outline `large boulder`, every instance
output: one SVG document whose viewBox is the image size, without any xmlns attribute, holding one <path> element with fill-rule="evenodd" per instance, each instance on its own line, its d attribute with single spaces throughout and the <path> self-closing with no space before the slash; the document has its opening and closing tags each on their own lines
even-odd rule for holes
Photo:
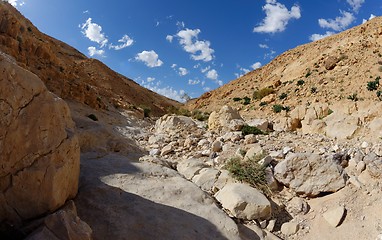
<svg viewBox="0 0 382 240">
<path fill-rule="evenodd" d="M 164 116 L 157 120 L 155 126 L 155 132 L 158 133 L 167 133 L 176 132 L 188 129 L 189 130 L 193 129 L 193 128 L 197 127 L 197 125 L 192 119 L 192 118 L 184 116 L 164 115 Z"/>
<path fill-rule="evenodd" d="M 6 54 L 0 54 L 0 70 L 1 74 L 0 81 L 0 173 L 0 223 L 5 222 L 16 227 L 20 225 L 22 220 L 30 219 L 54 211 L 63 205 L 67 199 L 75 197 L 78 189 L 80 151 L 77 137 L 73 135 L 74 125 L 67 104 L 61 99 L 49 92 L 43 83 L 37 76 L 18 66 Z"/>
<path fill-rule="evenodd" d="M 219 112 L 212 112 L 209 117 L 208 122 L 208 128 L 211 130 L 217 130 L 219 131 L 224 129 L 225 130 L 234 130 L 232 131 L 240 130 L 240 127 L 244 126 L 245 123 L 238 111 L 229 106 L 223 106 L 220 110 Z"/>
<path fill-rule="evenodd" d="M 269 201 L 261 192 L 254 188 L 253 188 L 246 184 L 240 183 L 227 183 L 220 191 L 215 194 L 215 198 L 222 204 L 223 208 L 229 210 L 231 214 L 237 218 L 248 220 L 261 219 L 267 219 L 271 217 L 271 205 Z"/>
<path fill-rule="evenodd" d="M 291 154 L 284 160 L 276 165 L 274 171 L 274 175 L 277 180 L 293 190 L 298 194 L 309 196 L 318 196 L 320 193 L 335 192 L 345 186 L 347 176 L 343 170 L 343 168 L 330 157 L 321 157 L 320 155 L 314 154 L 297 153 L 295 154 Z"/>
</svg>

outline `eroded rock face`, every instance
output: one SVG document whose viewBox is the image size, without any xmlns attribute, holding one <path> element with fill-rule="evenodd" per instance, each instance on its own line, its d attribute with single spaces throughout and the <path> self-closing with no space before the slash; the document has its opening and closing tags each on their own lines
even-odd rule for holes
<svg viewBox="0 0 382 240">
<path fill-rule="evenodd" d="M 179 131 L 185 129 L 189 129 L 194 128 L 197 126 L 195 122 L 190 118 L 185 116 L 178 116 L 166 115 L 157 120 L 157 121 L 155 125 L 155 129 L 156 133 L 166 133 Z"/>
<path fill-rule="evenodd" d="M 297 193 L 306 196 L 316 196 L 321 193 L 330 192 L 335 192 L 345 186 L 346 180 L 346 175 L 341 166 L 328 157 L 323 157 L 316 154 L 307 154 L 302 153 L 298 154 L 291 154 L 283 161 L 276 165 L 274 170 L 276 179 L 280 182 L 289 187 Z"/>
<path fill-rule="evenodd" d="M 65 102 L 48 91 L 42 81 L 35 75 L 18 66 L 5 54 L 0 54 L 0 61 L 0 153 L 0 222 L 6 221 L 16 226 L 20 224 L 22 220 L 33 218 L 55 210 L 62 206 L 68 198 L 72 198 L 76 195 L 78 187 L 80 150 L 77 137 L 72 134 L 74 124 L 70 116 L 70 111 Z"/>
</svg>

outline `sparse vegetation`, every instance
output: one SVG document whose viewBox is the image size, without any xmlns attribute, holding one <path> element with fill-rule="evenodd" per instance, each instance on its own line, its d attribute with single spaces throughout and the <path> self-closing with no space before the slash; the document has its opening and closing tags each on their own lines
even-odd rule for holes
<svg viewBox="0 0 382 240">
<path fill-rule="evenodd" d="M 253 95 L 253 99 L 258 100 L 260 100 L 266 96 L 267 96 L 274 93 L 276 91 L 272 88 L 262 88 L 264 89 L 256 90 L 254 91 Z"/>
<path fill-rule="evenodd" d="M 378 69 L 379 72 L 382 72 L 382 66 L 379 66 Z"/>
<path fill-rule="evenodd" d="M 236 102 L 243 100 L 241 99 L 243 98 L 235 97 L 234 96 L 233 101 Z"/>
<path fill-rule="evenodd" d="M 305 81 L 301 79 L 297 81 L 297 86 L 301 86 L 304 85 Z"/>
<path fill-rule="evenodd" d="M 276 105 L 273 105 L 273 112 L 278 113 L 279 113 L 283 110 L 283 106 L 278 104 L 274 104 Z"/>
<path fill-rule="evenodd" d="M 288 95 L 286 94 L 288 93 L 282 93 L 279 97 L 280 100 L 286 99 Z"/>
<path fill-rule="evenodd" d="M 382 101 L 382 91 L 380 90 L 376 92 L 376 94 L 379 100 Z"/>
<path fill-rule="evenodd" d="M 245 136 L 250 134 L 259 135 L 263 135 L 267 133 L 265 133 L 261 130 L 258 128 L 253 126 L 245 125 L 244 127 L 243 125 L 242 131 L 242 135 Z"/>
<path fill-rule="evenodd" d="M 235 178 L 240 181 L 248 183 L 253 186 L 261 190 L 267 194 L 271 192 L 267 186 L 265 167 L 261 166 L 258 162 L 260 160 L 265 156 L 263 155 L 256 155 L 251 158 L 243 162 L 240 158 L 232 158 L 226 163 L 225 167 L 233 176 Z"/>
<path fill-rule="evenodd" d="M 358 101 L 359 100 L 357 96 L 357 93 L 353 93 L 353 94 L 348 96 L 347 99 L 354 101 Z"/>
<path fill-rule="evenodd" d="M 269 104 L 266 102 L 260 102 L 259 104 L 260 108 L 262 106 L 267 106 Z"/>
<path fill-rule="evenodd" d="M 310 88 L 312 89 L 310 90 L 312 94 L 316 93 L 317 91 L 317 87 L 314 86 Z"/>
<path fill-rule="evenodd" d="M 145 118 L 149 117 L 150 113 L 151 113 L 151 109 L 146 107 L 144 108 L 143 109 L 144 116 Z"/>
<path fill-rule="evenodd" d="M 243 105 L 249 105 L 251 100 L 249 97 L 245 96 L 243 99 Z"/>
<path fill-rule="evenodd" d="M 308 78 L 312 73 L 309 68 L 308 71 L 305 76 L 305 78 Z"/>
<path fill-rule="evenodd" d="M 90 114 L 88 115 L 87 116 L 87 117 L 94 121 L 98 121 L 98 119 L 95 114 Z"/>
</svg>

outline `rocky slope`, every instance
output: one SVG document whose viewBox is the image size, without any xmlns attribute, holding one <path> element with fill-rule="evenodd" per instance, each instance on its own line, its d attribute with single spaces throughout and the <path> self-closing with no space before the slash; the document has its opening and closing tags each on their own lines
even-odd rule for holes
<svg viewBox="0 0 382 240">
<path fill-rule="evenodd" d="M 99 108 L 103 109 L 117 107 L 136 109 L 137 108 L 146 108 L 150 109 L 152 114 L 157 115 L 164 114 L 169 106 L 178 106 L 179 103 L 164 97 L 140 86 L 133 81 L 113 71 L 98 60 L 88 58 L 78 51 L 70 46 L 62 42 L 40 32 L 30 21 L 25 18 L 14 8 L 8 2 L 0 1 L 0 50 L 15 58 L 18 64 L 34 73 L 41 78 L 49 90 L 64 99 L 75 100 L 90 106 L 95 109 Z"/>
<path fill-rule="evenodd" d="M 369 81 L 374 81 L 377 77 L 382 76 L 382 17 L 378 17 L 361 25 L 332 36 L 294 48 L 278 56 L 268 64 L 237 79 L 213 91 L 206 93 L 199 98 L 192 100 L 187 104 L 190 109 L 199 109 L 211 112 L 217 110 L 227 104 L 239 109 L 244 116 L 254 117 L 262 114 L 273 115 L 273 105 L 277 104 L 288 107 L 292 110 L 299 105 L 307 105 L 316 102 L 332 104 L 341 100 L 350 102 L 349 98 L 363 100 L 379 101 L 375 90 L 369 92 L 367 85 Z M 253 99 L 254 91 L 270 88 L 273 93 L 264 98 L 262 94 L 258 94 L 256 99 Z M 234 98 L 244 98 L 244 96 L 251 98 L 250 104 L 244 105 L 242 100 L 235 102 Z"/>
</svg>

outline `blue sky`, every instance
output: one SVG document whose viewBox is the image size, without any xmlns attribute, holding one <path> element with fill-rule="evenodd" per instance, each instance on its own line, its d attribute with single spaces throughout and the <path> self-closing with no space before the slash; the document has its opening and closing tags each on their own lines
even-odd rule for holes
<svg viewBox="0 0 382 240">
<path fill-rule="evenodd" d="M 64 1 L 52 0 L 7 0 L 29 19 L 43 32 L 69 44 L 90 57 L 99 59 L 114 70 L 134 80 L 142 86 L 179 101 L 185 92 L 191 97 L 197 97 L 205 92 L 216 88 L 252 70 L 267 64 L 276 56 L 292 48 L 347 29 L 360 24 L 373 17 L 382 15 L 382 0 L 299 0 L 182 0 L 148 0 L 80 1 L 68 0 Z"/>
</svg>

